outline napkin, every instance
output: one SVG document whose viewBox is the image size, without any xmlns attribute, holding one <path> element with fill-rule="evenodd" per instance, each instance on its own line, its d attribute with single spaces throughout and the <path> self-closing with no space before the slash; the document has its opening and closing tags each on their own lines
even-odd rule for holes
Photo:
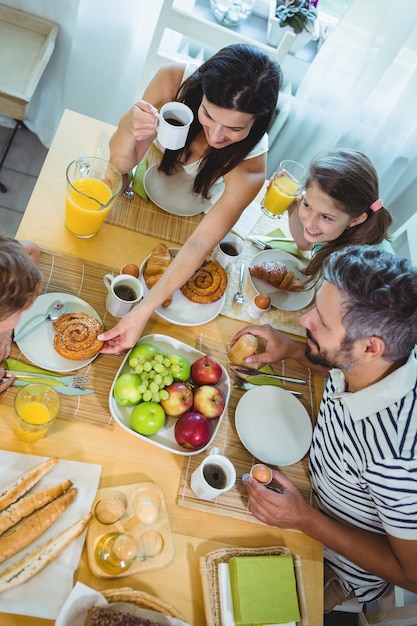
<svg viewBox="0 0 417 626">
<path fill-rule="evenodd" d="M 37 367 L 18 360 L 9 358 L 5 360 L 6 369 L 10 371 L 26 372 L 31 373 L 43 374 L 48 378 L 36 378 L 36 381 L 32 378 L 20 378 L 20 381 L 43 383 L 52 386 L 61 386 L 65 384 L 58 380 L 51 380 L 50 376 L 51 377 L 58 377 L 62 375 L 60 374 Z"/>
<path fill-rule="evenodd" d="M 285 556 L 272 555 L 266 556 L 232 557 L 229 561 L 229 569 L 233 606 L 236 626 L 276 624 L 300 620 L 293 560 L 291 555 Z"/>
<path fill-rule="evenodd" d="M 139 163 L 136 167 L 132 183 L 132 188 L 135 193 L 141 197 L 144 201 L 148 201 L 148 196 L 145 189 L 143 181 L 144 176 L 146 171 L 148 167 L 148 161 L 145 156 Z"/>
<path fill-rule="evenodd" d="M 276 241 L 268 241 L 268 245 L 275 249 L 278 249 L 293 255 L 301 259 L 305 259 L 303 252 L 299 250 L 295 243 L 291 242 Z M 285 237 L 284 232 L 279 228 L 278 228 L 268 233 L 267 232 L 267 236 L 276 237 Z"/>
<path fill-rule="evenodd" d="M 229 568 L 228 563 L 220 563 L 218 566 L 218 573 L 221 617 L 221 626 L 235 626 L 232 597 L 230 581 Z M 284 624 L 272 624 L 267 626 L 296 626 L 296 622 L 292 621 Z"/>
<path fill-rule="evenodd" d="M 262 215 L 261 211 L 260 204 L 254 201 L 247 206 L 236 223 L 234 225 L 231 230 L 243 239 L 245 239 L 251 232 L 253 228 L 261 216 Z"/>
</svg>

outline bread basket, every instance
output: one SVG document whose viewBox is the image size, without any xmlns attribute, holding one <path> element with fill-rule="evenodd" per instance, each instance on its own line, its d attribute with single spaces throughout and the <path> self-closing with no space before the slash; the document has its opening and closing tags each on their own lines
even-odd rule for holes
<svg viewBox="0 0 417 626">
<path fill-rule="evenodd" d="M 152 595 L 145 592 L 127 587 L 103 590 L 100 592 L 104 596 L 109 603 L 120 602 L 126 602 L 134 605 L 139 608 L 150 610 L 172 617 L 185 622 L 187 621 L 178 611 L 167 603 Z"/>
</svg>

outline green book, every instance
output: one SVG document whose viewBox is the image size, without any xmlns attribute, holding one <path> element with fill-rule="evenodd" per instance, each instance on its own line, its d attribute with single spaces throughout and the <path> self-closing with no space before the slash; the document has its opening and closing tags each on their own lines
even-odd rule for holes
<svg viewBox="0 0 417 626">
<path fill-rule="evenodd" d="M 286 623 L 300 620 L 299 610 L 293 559 L 291 555 L 286 556 L 273 555 L 269 556 L 250 556 L 232 557 L 229 561 L 229 571 L 234 614 L 236 626 L 250 626 Z"/>
</svg>

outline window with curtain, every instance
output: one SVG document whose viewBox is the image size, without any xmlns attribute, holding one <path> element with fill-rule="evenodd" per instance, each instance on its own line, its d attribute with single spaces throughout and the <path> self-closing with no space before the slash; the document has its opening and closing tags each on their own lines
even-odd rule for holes
<svg viewBox="0 0 417 626">
<path fill-rule="evenodd" d="M 293 101 L 291 115 L 269 152 L 269 166 L 275 167 L 283 158 L 292 158 L 307 164 L 318 152 L 336 147 L 349 147 L 363 151 L 370 157 L 379 174 L 381 196 L 393 215 L 395 228 L 415 212 L 414 201 L 417 191 L 417 117 L 414 112 L 417 92 L 417 3 L 413 0 L 403 0 L 400 6 L 390 0 L 352 0 L 350 6 L 319 51 L 302 81 Z"/>
</svg>

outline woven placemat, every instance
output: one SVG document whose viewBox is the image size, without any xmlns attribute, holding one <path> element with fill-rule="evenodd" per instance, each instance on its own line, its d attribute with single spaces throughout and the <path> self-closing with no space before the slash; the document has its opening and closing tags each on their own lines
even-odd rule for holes
<svg viewBox="0 0 417 626">
<path fill-rule="evenodd" d="M 113 206 L 105 220 L 108 223 L 179 244 L 183 244 L 192 233 L 203 218 L 204 214 L 193 216 L 183 216 L 173 215 L 157 207 L 151 200 L 145 201 L 134 193 L 132 198 L 128 199 L 123 194 L 117 197 Z M 95 155 L 104 158 L 109 158 L 108 142 L 110 137 L 103 132 L 99 137 Z M 162 156 L 160 151 L 153 144 L 146 153 L 149 167 L 154 164 L 160 162 Z"/>
<path fill-rule="evenodd" d="M 39 266 L 43 276 L 42 287 L 42 293 L 60 292 L 74 295 L 84 300 L 94 308 L 102 320 L 106 330 L 114 326 L 117 320 L 107 313 L 105 306 L 107 291 L 103 281 L 103 276 L 108 273 L 119 273 L 114 268 L 73 258 L 42 251 Z M 96 393 L 85 396 L 66 396 L 60 395 L 62 409 L 59 417 L 67 420 L 87 422 L 106 427 L 112 426 L 113 419 L 109 409 L 108 396 L 114 378 L 125 355 L 107 355 L 99 354 L 97 358 L 87 366 L 76 371 L 80 373 L 87 373 L 89 380 L 88 387 L 94 389 Z M 13 404 L 17 388 L 11 386 L 2 396 L 2 402 L 9 405 Z M 11 357 L 25 362 L 29 362 L 19 350 L 16 344 L 13 344 Z"/>
<path fill-rule="evenodd" d="M 177 498 L 178 505 L 194 509 L 233 517 L 261 524 L 250 512 L 247 493 L 241 478 L 243 474 L 248 472 L 253 464 L 260 461 L 245 449 L 237 434 L 234 417 L 237 404 L 244 391 L 232 387 L 229 403 L 217 434 L 213 442 L 213 447 L 217 447 L 221 453 L 228 457 L 235 467 L 237 476 L 236 482 L 233 488 L 212 501 L 204 501 L 197 498 L 190 488 L 190 479 L 191 475 L 208 453 L 190 456 L 186 458 L 181 475 Z M 288 389 L 302 391 L 303 395 L 300 399 L 307 411 L 314 426 L 317 416 L 317 409 L 312 372 L 293 361 L 289 362 L 283 361 L 276 371 L 283 375 L 306 380 L 307 386 L 293 385 L 287 384 Z M 308 469 L 308 453 L 303 459 L 292 465 L 280 468 L 285 475 L 298 487 L 306 501 L 312 502 L 311 486 Z M 203 352 L 212 355 L 227 368 L 228 364 L 226 349 L 223 345 L 202 337 L 197 348 Z"/>
</svg>

